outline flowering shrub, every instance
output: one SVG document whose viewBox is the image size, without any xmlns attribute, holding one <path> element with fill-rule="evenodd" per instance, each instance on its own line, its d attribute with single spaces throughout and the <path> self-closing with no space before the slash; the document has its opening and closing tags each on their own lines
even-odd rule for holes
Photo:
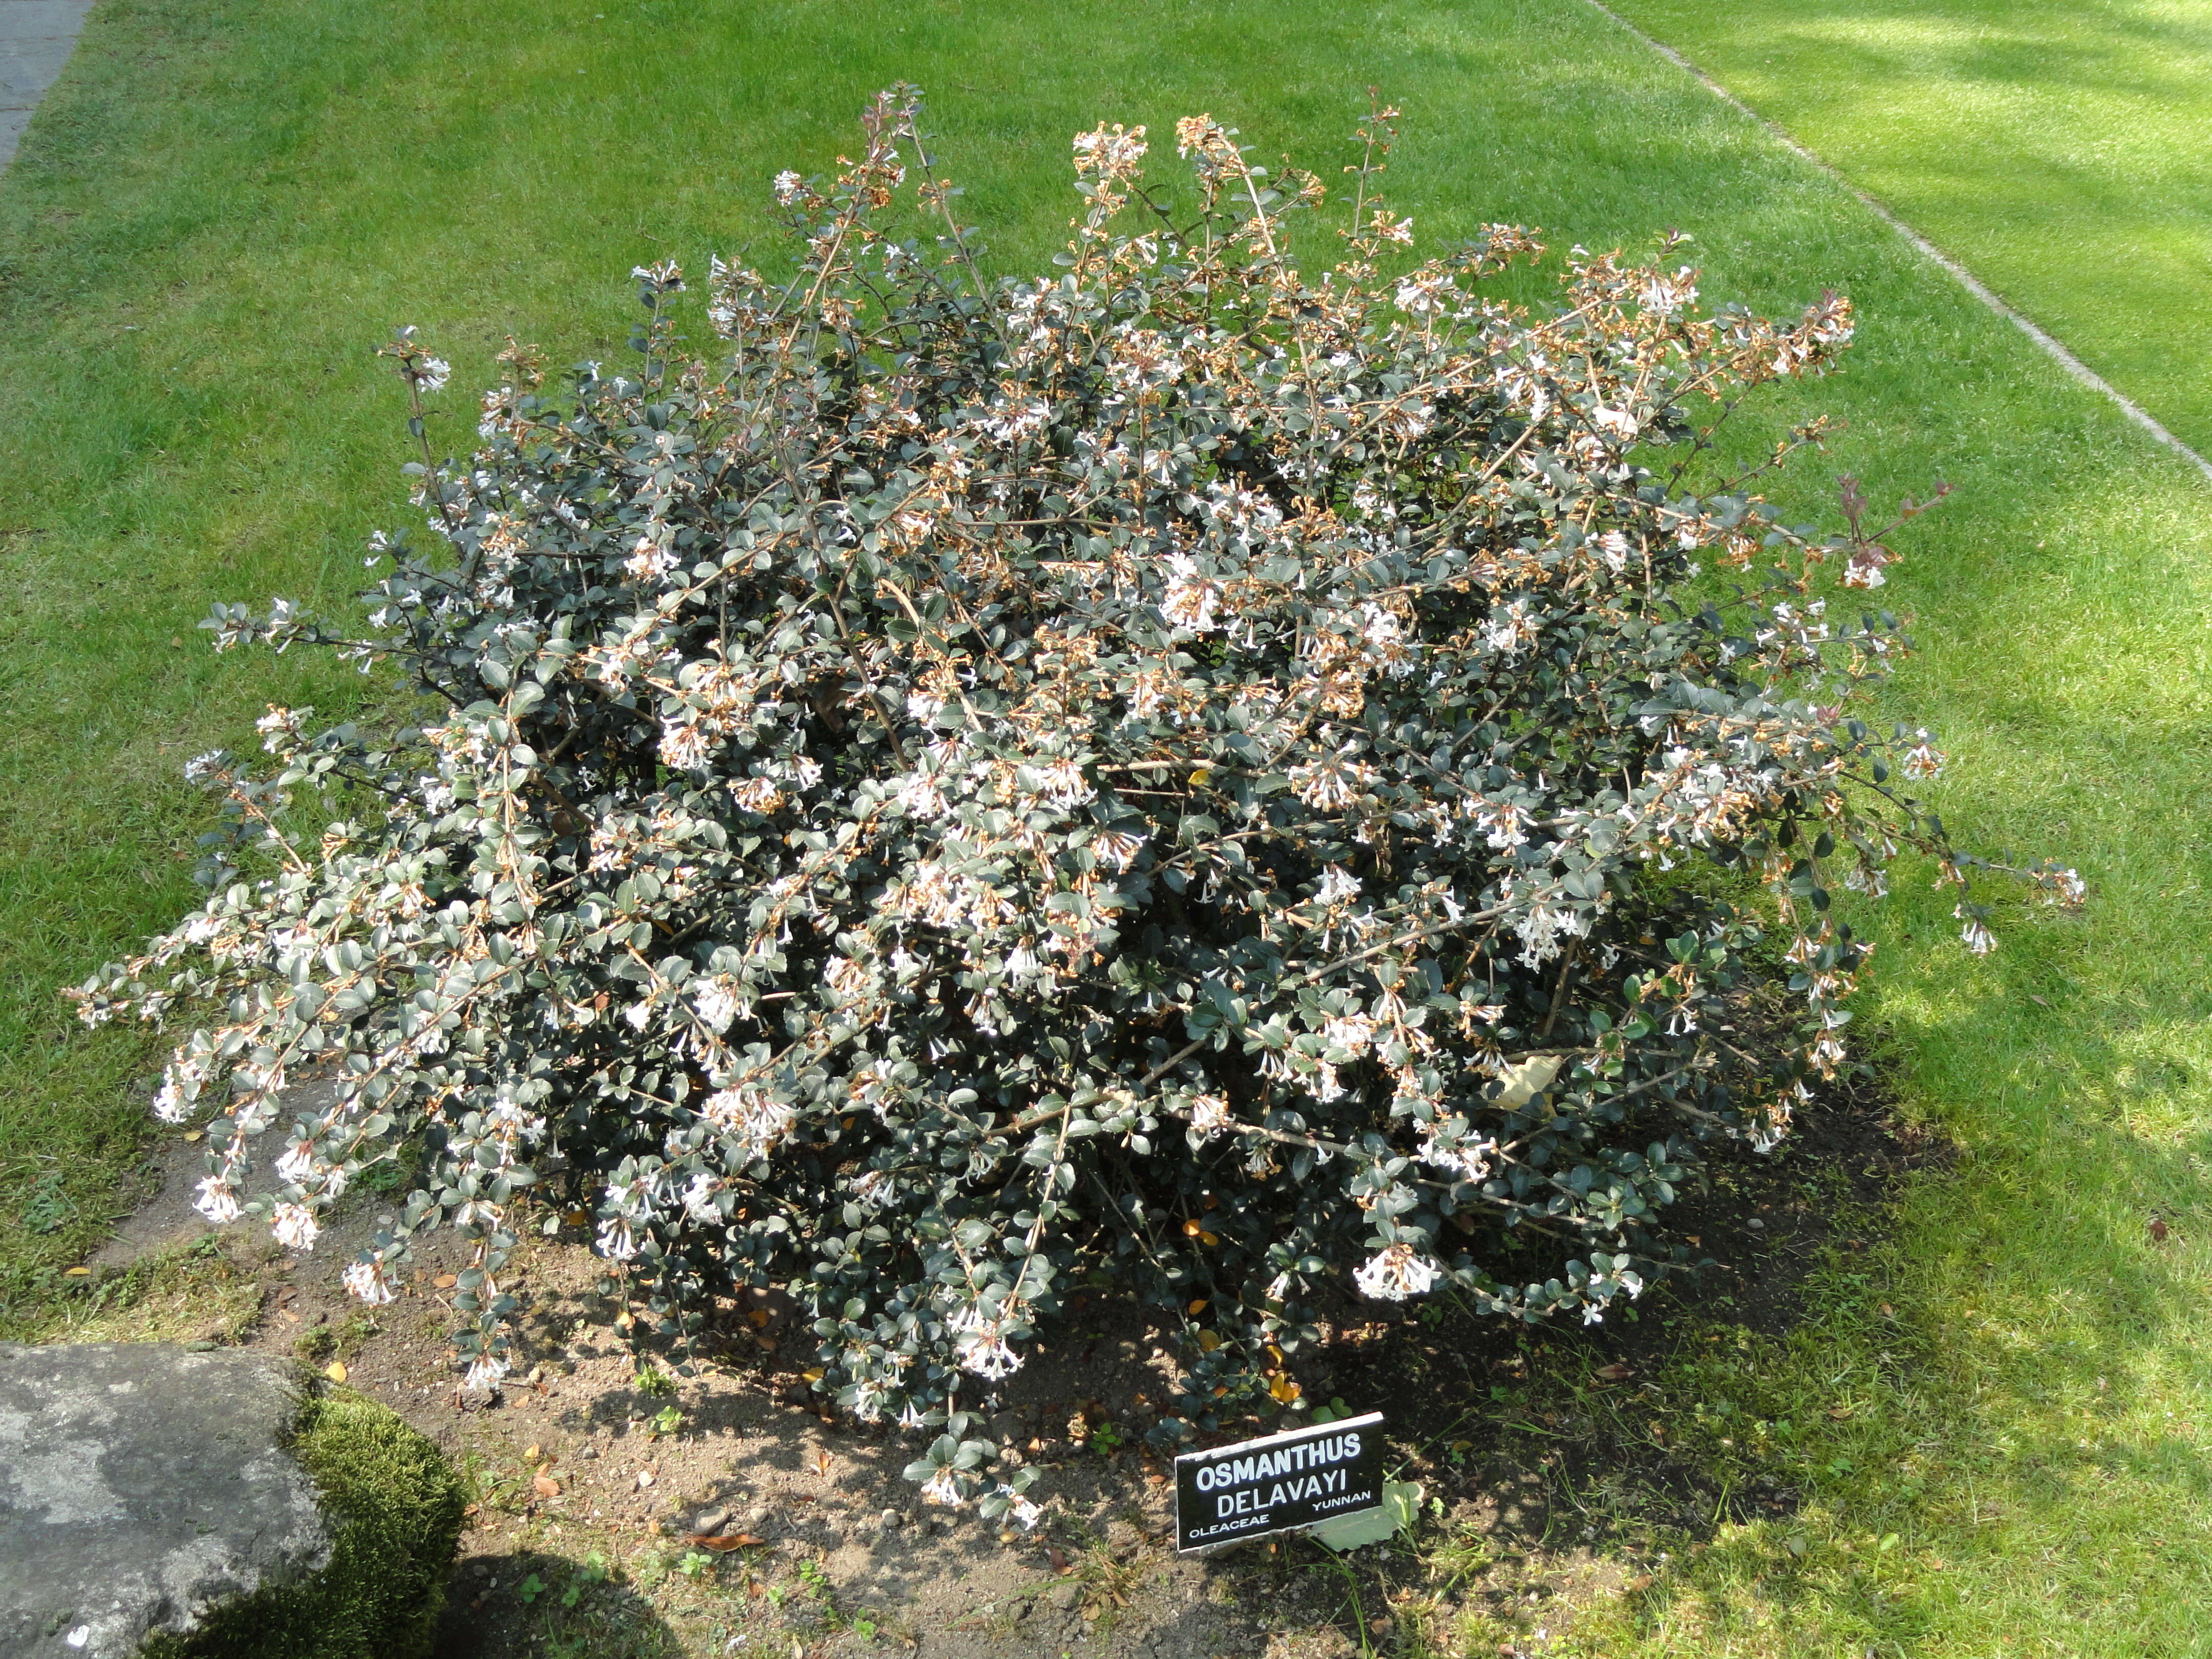
<svg viewBox="0 0 2212 1659">
<path fill-rule="evenodd" d="M 1271 179 L 1209 118 L 1178 124 L 1195 191 L 1178 203 L 1142 180 L 1143 131 L 1101 128 L 1074 144 L 1084 210 L 1054 277 L 986 282 L 899 90 L 870 111 L 864 155 L 827 183 L 776 180 L 800 253 L 787 283 L 716 263 L 712 360 L 684 359 L 668 314 L 676 268 L 645 269 L 635 375 L 580 365 L 556 392 L 518 349 L 468 465 L 433 464 L 422 403 L 449 372 L 408 333 L 387 348 L 410 392 L 430 551 L 392 541 L 368 635 L 349 639 L 292 611 L 216 608 L 217 643 L 323 644 L 400 670 L 436 713 L 389 740 L 277 708 L 262 722 L 273 771 L 204 757 L 234 814 L 213 896 L 178 930 L 78 993 L 88 1019 L 220 999 L 218 1018 L 179 1047 L 156 1100 L 165 1119 L 219 1105 L 201 1207 L 222 1220 L 252 1210 L 296 1249 L 365 1165 L 416 1148 L 426 1176 L 347 1283 L 380 1301 L 416 1234 L 442 1223 L 477 1241 L 459 1297 L 471 1384 L 497 1384 L 518 1200 L 557 1165 L 617 1266 L 672 1329 L 739 1287 L 781 1287 L 811 1318 L 821 1389 L 858 1417 L 942 1431 L 910 1473 L 936 1498 L 1031 1515 L 964 1410 L 1009 1374 L 1074 1281 L 1123 1284 L 1183 1329 L 1184 1389 L 1164 1441 L 1297 1395 L 1282 1367 L 1330 1279 L 1386 1301 L 1449 1290 L 1498 1314 L 1596 1317 L 1670 1259 L 1658 1218 L 1716 1135 L 1773 1142 L 1815 1079 L 1833 1075 L 1866 950 L 1830 907 L 1832 884 L 1877 893 L 1901 848 L 1932 854 L 1978 951 L 1990 936 L 1942 827 L 1896 790 L 1941 765 L 1923 732 L 1875 733 L 1850 712 L 1901 649 L 1892 617 L 1832 613 L 1815 578 L 1875 589 L 1893 556 L 1847 482 L 1838 535 L 1790 529 L 1734 483 L 1691 487 L 1721 413 L 1761 384 L 1825 368 L 1850 337 L 1848 302 L 1830 295 L 1786 323 L 1698 309 L 1692 270 L 1574 254 L 1559 310 L 1532 315 L 1480 296 L 1482 280 L 1541 250 L 1510 228 L 1391 276 L 1412 230 L 1373 197 L 1389 111 L 1370 123 L 1335 262 L 1316 275 L 1292 260 L 1290 237 L 1324 198 L 1311 175 Z M 290 803 L 307 786 L 362 809 L 302 833 Z M 337 1081 L 311 1112 L 283 1091 L 309 1066 Z M 261 1195 L 247 1198 L 257 1134 L 283 1139 Z M 2034 870 L 2054 902 L 2079 897 L 2070 872 Z"/>
</svg>

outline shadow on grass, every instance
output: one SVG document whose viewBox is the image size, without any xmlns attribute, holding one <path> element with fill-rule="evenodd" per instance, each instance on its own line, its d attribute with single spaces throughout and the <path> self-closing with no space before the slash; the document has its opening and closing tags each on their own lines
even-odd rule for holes
<svg viewBox="0 0 2212 1659">
<path fill-rule="evenodd" d="M 571 1656 L 577 1659 L 670 1659 L 684 1652 L 681 1643 L 646 1596 L 613 1574 L 597 1554 L 581 1559 L 534 1550 L 463 1558 L 454 1567 L 434 1651 L 436 1659 L 520 1659 L 520 1656 Z"/>
</svg>

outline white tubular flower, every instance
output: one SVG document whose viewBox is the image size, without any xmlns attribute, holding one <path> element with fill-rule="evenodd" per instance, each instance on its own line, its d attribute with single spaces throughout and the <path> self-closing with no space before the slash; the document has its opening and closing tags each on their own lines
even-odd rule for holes
<svg viewBox="0 0 2212 1659">
<path fill-rule="evenodd" d="M 959 1360 L 963 1368 L 993 1382 L 1000 1381 L 1019 1369 L 1023 1359 L 999 1336 L 981 1334 L 963 1340 L 959 1346 Z"/>
<path fill-rule="evenodd" d="M 676 558 L 672 551 L 657 543 L 650 537 L 640 537 L 625 562 L 624 568 L 630 576 L 640 581 L 656 580 L 675 567 Z"/>
<path fill-rule="evenodd" d="M 704 768 L 711 757 L 713 747 L 709 736 L 696 725 L 671 723 L 664 726 L 659 748 L 660 756 L 665 763 L 678 770 L 696 771 Z"/>
<path fill-rule="evenodd" d="M 598 1253 L 611 1260 L 623 1261 L 634 1259 L 638 1253 L 638 1245 L 629 1221 L 617 1218 L 603 1222 L 600 1227 L 596 1247 Z"/>
<path fill-rule="evenodd" d="M 1917 781 L 1932 781 L 1941 775 L 1947 757 L 1932 745 L 1926 731 L 1916 732 L 1918 741 L 1899 761 L 1899 769 L 1905 777 Z"/>
<path fill-rule="evenodd" d="M 358 1261 L 349 1266 L 341 1275 L 342 1284 L 349 1292 L 372 1306 L 389 1304 L 396 1297 L 396 1291 L 380 1255 L 371 1259 Z"/>
<path fill-rule="evenodd" d="M 1401 1301 L 1426 1293 L 1441 1276 L 1441 1267 L 1435 1261 L 1404 1243 L 1389 1245 L 1354 1273 L 1354 1284 L 1363 1295 L 1376 1300 Z"/>
<path fill-rule="evenodd" d="M 184 1122 L 190 1116 L 192 1102 L 173 1069 L 165 1072 L 163 1082 L 156 1092 L 153 1103 L 154 1114 L 163 1122 L 175 1124 Z"/>
<path fill-rule="evenodd" d="M 1422 1160 L 1438 1169 L 1451 1172 L 1465 1181 L 1481 1182 L 1490 1172 L 1490 1156 L 1497 1150 L 1495 1142 L 1486 1138 L 1463 1140 L 1455 1146 L 1442 1145 L 1433 1133 L 1425 1141 L 1419 1153 Z"/>
<path fill-rule="evenodd" d="M 274 1167 L 276 1173 L 288 1182 L 304 1183 L 313 1170 L 315 1160 L 315 1144 L 312 1139 L 303 1139 L 291 1144 L 286 1152 L 276 1160 Z"/>
<path fill-rule="evenodd" d="M 1351 875 L 1340 866 L 1328 866 L 1316 888 L 1314 902 L 1327 906 L 1356 899 L 1361 892 L 1361 884 L 1358 878 Z"/>
<path fill-rule="evenodd" d="M 925 1501 L 950 1507 L 957 1507 L 963 1500 L 958 1481 L 954 1471 L 949 1466 L 939 1468 L 921 1487 L 921 1495 Z"/>
<path fill-rule="evenodd" d="M 1085 776 L 1080 764 L 1074 758 L 1063 757 L 1040 769 L 1048 801 L 1064 809 L 1080 805 L 1091 799 L 1094 792 Z"/>
<path fill-rule="evenodd" d="M 733 986 L 718 979 L 695 994 L 694 1006 L 701 1020 L 717 1034 L 726 1031 L 739 1011 L 739 1004 Z"/>
<path fill-rule="evenodd" d="M 211 1223 L 223 1224 L 235 1221 L 242 1212 L 234 1186 L 228 1180 L 217 1176 L 208 1176 L 199 1183 L 199 1197 L 195 1200 L 194 1207 Z"/>
<path fill-rule="evenodd" d="M 1117 873 L 1127 870 L 1143 848 L 1146 837 L 1120 831 L 1109 831 L 1098 836 L 1092 843 L 1092 850 L 1100 861 Z"/>
<path fill-rule="evenodd" d="M 1615 410 L 1599 405 L 1591 410 L 1592 424 L 1599 430 L 1623 442 L 1632 441 L 1639 429 L 1639 424 L 1633 412 L 1626 409 Z"/>
<path fill-rule="evenodd" d="M 694 1176 L 683 1194 L 683 1203 L 688 1215 L 695 1221 L 703 1224 L 711 1224 L 720 1218 L 714 1203 L 714 1195 L 725 1183 L 702 1171 Z"/>
<path fill-rule="evenodd" d="M 1006 1502 L 1006 1516 L 1026 1530 L 1033 1530 L 1042 1517 L 1042 1510 L 1038 1505 L 1023 1497 L 1010 1486 L 1002 1485 L 998 1487 L 995 1495 L 1004 1498 Z"/>
<path fill-rule="evenodd" d="M 984 1315 L 980 1309 L 969 1308 L 947 1322 L 957 1334 L 957 1362 L 966 1370 L 995 1382 L 1020 1368 L 1022 1358 L 1005 1342 L 1000 1320 Z"/>
<path fill-rule="evenodd" d="M 1218 626 L 1216 612 L 1218 588 L 1211 581 L 1199 575 L 1195 562 L 1185 555 L 1174 555 L 1166 561 L 1172 577 L 1161 600 L 1161 614 L 1172 626 L 1207 633 Z"/>
<path fill-rule="evenodd" d="M 473 1361 L 465 1376 L 463 1385 L 466 1389 L 489 1393 L 497 1391 L 503 1378 L 510 1370 L 510 1364 L 503 1357 L 486 1353 Z"/>
<path fill-rule="evenodd" d="M 731 782 L 728 786 L 730 793 L 738 805 L 745 810 L 763 815 L 774 813 L 783 803 L 784 794 L 772 780 L 761 777 L 749 777 Z"/>
<path fill-rule="evenodd" d="M 1212 1093 L 1193 1097 L 1190 1109 L 1191 1133 L 1201 1139 L 1208 1139 L 1231 1127 L 1234 1120 L 1228 1102 L 1222 1097 Z"/>
<path fill-rule="evenodd" d="M 319 1231 L 319 1224 L 311 1211 L 303 1206 L 289 1202 L 279 1202 L 275 1206 L 272 1216 L 272 1232 L 276 1241 L 289 1249 L 305 1251 L 313 1249 Z"/>
</svg>

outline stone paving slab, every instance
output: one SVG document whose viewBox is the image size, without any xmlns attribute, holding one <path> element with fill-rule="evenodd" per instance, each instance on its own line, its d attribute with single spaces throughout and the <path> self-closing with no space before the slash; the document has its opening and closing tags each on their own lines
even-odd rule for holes
<svg viewBox="0 0 2212 1659">
<path fill-rule="evenodd" d="M 289 1367 L 267 1355 L 233 1350 L 195 1353 L 173 1346 L 107 1344 L 37 1348 L 0 1345 L 0 1659 L 130 1659 L 153 1632 L 179 1637 L 195 1629 L 210 1608 L 321 1570 L 331 1557 L 332 1536 L 314 1486 L 286 1449 L 301 1407 Z"/>
<path fill-rule="evenodd" d="M 0 169 L 11 161 L 22 131 L 40 98 L 59 76 L 70 56 L 94 0 L 0 0 Z"/>
</svg>

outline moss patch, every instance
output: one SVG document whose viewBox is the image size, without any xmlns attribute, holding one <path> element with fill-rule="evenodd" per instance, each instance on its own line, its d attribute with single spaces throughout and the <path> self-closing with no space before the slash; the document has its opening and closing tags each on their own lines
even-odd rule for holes
<svg viewBox="0 0 2212 1659">
<path fill-rule="evenodd" d="M 465 1494 L 459 1477 L 432 1443 L 387 1409 L 349 1390 L 330 1390 L 308 1398 L 291 1452 L 316 1482 L 337 1533 L 331 1558 L 325 1570 L 298 1583 L 264 1589 L 225 1608 L 187 1637 L 159 1638 L 146 1648 L 147 1659 L 413 1659 L 428 1651 L 461 1528 Z"/>
</svg>

